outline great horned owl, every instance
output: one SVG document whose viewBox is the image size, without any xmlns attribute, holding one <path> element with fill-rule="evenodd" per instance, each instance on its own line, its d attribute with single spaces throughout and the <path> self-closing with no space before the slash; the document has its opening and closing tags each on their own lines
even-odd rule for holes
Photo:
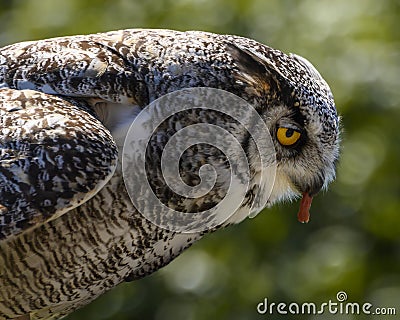
<svg viewBox="0 0 400 320">
<path fill-rule="evenodd" d="M 331 91 L 316 69 L 305 59 L 293 54 L 287 54 L 243 37 L 194 31 L 148 30 L 137 29 L 58 38 L 13 44 L 0 49 L 0 311 L 0 320 L 29 315 L 32 319 L 59 318 L 72 312 L 123 281 L 141 278 L 164 266 L 207 232 L 180 233 L 162 228 L 144 218 L 132 204 L 123 181 L 119 157 L 121 152 L 128 127 L 143 108 L 160 97 L 184 88 L 198 87 L 220 89 L 238 96 L 253 106 L 269 131 L 276 151 L 276 176 L 267 204 L 303 195 L 299 217 L 300 221 L 307 222 L 312 197 L 333 180 L 339 151 L 339 122 Z M 196 110 L 168 120 L 158 136 L 153 139 L 146 160 L 158 166 L 163 147 L 174 133 L 187 124 L 212 123 L 228 128 L 235 126 L 235 121 L 212 112 Z M 223 167 L 227 160 L 214 150 L 209 157 L 201 154 L 208 148 L 191 148 L 179 170 L 188 183 L 198 175 L 198 167 L 211 159 Z M 257 159 L 247 134 L 237 133 L 236 138 L 243 147 L 253 179 L 257 174 Z M 163 182 L 150 174 L 150 180 L 164 203 L 178 207 L 176 197 L 165 190 Z M 266 191 L 254 180 L 241 206 L 250 208 L 256 197 Z M 246 215 L 234 213 L 221 227 L 240 222 Z M 215 200 L 205 197 L 199 206 L 192 202 L 197 211 L 214 204 Z M 180 203 L 181 210 L 192 211 Z M 230 159 L 233 166 L 238 159 Z"/>
</svg>

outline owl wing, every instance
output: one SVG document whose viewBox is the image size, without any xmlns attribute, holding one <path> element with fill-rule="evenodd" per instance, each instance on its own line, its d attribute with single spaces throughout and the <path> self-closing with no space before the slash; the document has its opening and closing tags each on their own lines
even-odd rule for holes
<svg viewBox="0 0 400 320">
<path fill-rule="evenodd" d="M 101 34 L 56 38 L 30 42 L 23 42 L 4 47 L 0 51 L 0 87 L 7 87 L 20 90 L 30 89 L 52 94 L 58 94 L 73 97 L 93 98 L 97 101 L 101 100 L 109 102 L 143 106 L 148 103 L 148 97 L 147 88 L 140 74 L 135 69 L 132 62 L 127 58 L 126 53 L 115 47 L 123 44 L 123 33 L 117 32 L 112 32 Z"/>
<path fill-rule="evenodd" d="M 75 100 L 29 90 L 17 90 L 5 88 L 0 91 L 0 239 L 6 238 L 59 216 L 86 201 L 97 193 L 113 175 L 117 163 L 118 151 L 111 134 L 92 113 L 85 103 Z"/>
</svg>

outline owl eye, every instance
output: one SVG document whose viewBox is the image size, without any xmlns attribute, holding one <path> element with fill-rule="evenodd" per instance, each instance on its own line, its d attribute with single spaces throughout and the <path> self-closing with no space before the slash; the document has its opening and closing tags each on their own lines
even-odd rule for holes
<svg viewBox="0 0 400 320">
<path fill-rule="evenodd" d="M 290 146 L 296 143 L 299 139 L 301 135 L 301 133 L 300 132 L 290 128 L 280 127 L 279 127 L 277 131 L 277 138 L 280 143 L 281 144 L 285 146 Z"/>
</svg>

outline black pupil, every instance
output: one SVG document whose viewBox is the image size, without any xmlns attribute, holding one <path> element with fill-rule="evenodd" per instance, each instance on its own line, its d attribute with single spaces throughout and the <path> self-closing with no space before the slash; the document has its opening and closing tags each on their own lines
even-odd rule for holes
<svg viewBox="0 0 400 320">
<path fill-rule="evenodd" d="M 287 138 L 289 138 L 293 136 L 294 132 L 294 130 L 289 128 L 287 129 L 285 134 Z"/>
</svg>

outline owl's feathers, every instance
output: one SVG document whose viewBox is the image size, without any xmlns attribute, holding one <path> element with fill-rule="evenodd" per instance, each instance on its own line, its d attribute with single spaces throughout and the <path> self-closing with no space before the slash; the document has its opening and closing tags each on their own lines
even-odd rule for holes
<svg viewBox="0 0 400 320">
<path fill-rule="evenodd" d="M 231 92 L 250 103 L 262 117 L 273 137 L 280 126 L 299 131 L 302 135 L 300 142 L 289 149 L 274 139 L 278 164 L 276 181 L 269 199 L 270 204 L 299 193 L 314 195 L 334 179 L 339 139 L 338 119 L 331 91 L 320 75 L 308 61 L 296 55 L 288 55 L 252 40 L 236 36 L 214 34 L 195 31 L 148 30 L 136 29 L 90 35 L 74 36 L 13 44 L 0 49 L 0 237 L 0 311 L 7 319 L 30 313 L 32 319 L 59 317 L 79 308 L 122 281 L 140 278 L 160 268 L 201 237 L 205 233 L 181 234 L 161 229 L 148 221 L 136 211 L 128 196 L 117 161 L 128 127 L 143 107 L 165 94 L 189 87 L 211 87 Z M 251 206 L 255 194 L 264 192 L 255 182 L 244 204 Z M 239 134 L 238 139 L 247 146 L 248 159 L 253 159 L 253 150 L 247 136 Z M 195 114 L 204 122 L 216 121 L 215 114 Z M 150 161 L 157 162 L 161 148 L 156 145 Z M 188 177 L 197 170 L 187 165 Z M 256 165 L 250 160 L 250 168 L 257 174 Z M 245 217 L 240 217 L 225 224 L 236 223 Z M 166 128 L 166 132 L 174 132 L 174 128 Z"/>
<path fill-rule="evenodd" d="M 116 167 L 118 150 L 110 133 L 95 117 L 90 109 L 82 103 L 73 102 L 36 91 L 3 89 L 0 93 L 1 148 L 0 153 L 0 197 L 3 210 L 0 223 L 0 238 L 19 233 L 29 227 L 49 219 L 53 219 L 85 202 L 99 191 L 111 177 Z"/>
</svg>

